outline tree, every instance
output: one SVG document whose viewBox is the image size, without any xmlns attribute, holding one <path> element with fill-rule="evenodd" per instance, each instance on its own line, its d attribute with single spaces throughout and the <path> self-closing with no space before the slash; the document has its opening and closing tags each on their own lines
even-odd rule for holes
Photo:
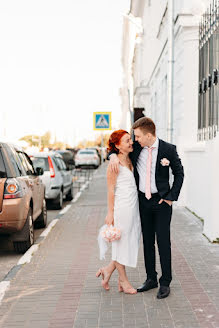
<svg viewBox="0 0 219 328">
<path fill-rule="evenodd" d="M 61 149 L 66 149 L 66 147 L 70 147 L 70 146 L 65 144 L 65 143 L 57 141 L 55 142 L 51 145 L 51 149 L 52 148 L 56 150 Z"/>
<path fill-rule="evenodd" d="M 51 145 L 50 144 L 51 137 L 51 133 L 49 131 L 45 133 L 41 138 L 41 145 L 43 148 L 47 147 L 48 149 Z"/>
<path fill-rule="evenodd" d="M 52 145 L 51 142 L 51 133 L 52 132 L 48 131 L 43 135 L 42 136 L 34 135 L 28 135 L 21 138 L 18 140 L 23 140 L 27 142 L 30 146 L 36 146 L 40 148 L 41 149 L 47 148 L 52 149 L 65 149 L 67 145 L 65 143 L 57 141 L 56 139 Z"/>
<path fill-rule="evenodd" d="M 27 142 L 30 146 L 38 146 L 40 141 L 40 136 L 34 135 L 28 135 L 26 136 L 25 136 L 19 139 L 19 140 L 23 140 Z"/>
<path fill-rule="evenodd" d="M 95 141 L 85 140 L 81 141 L 77 146 L 79 148 L 95 147 L 96 146 L 101 147 L 101 135 L 100 135 L 96 137 Z M 107 145 L 109 138 L 110 134 L 103 134 L 103 146 L 106 147 L 107 147 Z"/>
<path fill-rule="evenodd" d="M 108 142 L 110 134 L 103 134 L 103 147 L 107 147 Z M 99 135 L 96 139 L 96 143 L 95 141 L 96 145 L 98 145 L 100 148 L 101 146 L 101 135 Z"/>
</svg>

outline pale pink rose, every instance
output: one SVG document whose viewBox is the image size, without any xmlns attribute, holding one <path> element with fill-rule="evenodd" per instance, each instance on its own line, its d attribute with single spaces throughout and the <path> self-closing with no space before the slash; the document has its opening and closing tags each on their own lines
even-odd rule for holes
<svg viewBox="0 0 219 328">
<path fill-rule="evenodd" d="M 165 158 L 161 159 L 161 162 L 160 162 L 162 166 L 169 166 L 170 162 L 167 158 Z"/>
<path fill-rule="evenodd" d="M 119 240 L 121 236 L 121 232 L 118 228 L 111 226 L 109 227 L 108 227 L 102 232 L 102 236 L 106 241 L 111 242 L 117 240 Z"/>
</svg>

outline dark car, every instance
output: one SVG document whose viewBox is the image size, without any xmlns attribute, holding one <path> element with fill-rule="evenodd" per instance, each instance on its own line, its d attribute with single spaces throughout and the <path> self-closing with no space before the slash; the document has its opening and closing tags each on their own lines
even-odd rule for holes
<svg viewBox="0 0 219 328">
<path fill-rule="evenodd" d="M 57 154 L 58 152 L 62 157 L 64 161 L 67 168 L 67 170 L 72 170 L 74 168 L 75 164 L 74 156 L 72 152 L 73 151 L 67 150 L 56 150 Z"/>
<path fill-rule="evenodd" d="M 0 142 L 0 235 L 7 235 L 13 243 L 16 252 L 23 253 L 34 244 L 34 225 L 41 228 L 46 226 L 47 222 L 47 214 L 45 196 L 45 187 L 39 176 L 43 174 L 43 169 L 38 167 L 34 169 L 32 162 L 26 153 L 15 146 L 8 143 Z"/>
</svg>

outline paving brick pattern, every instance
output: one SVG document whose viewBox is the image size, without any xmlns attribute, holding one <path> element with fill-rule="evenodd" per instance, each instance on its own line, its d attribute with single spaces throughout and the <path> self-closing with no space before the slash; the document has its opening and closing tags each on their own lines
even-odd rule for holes
<svg viewBox="0 0 219 328">
<path fill-rule="evenodd" d="M 173 281 L 171 285 L 171 295 L 163 300 L 156 300 L 157 289 L 135 295 L 128 295 L 117 292 L 117 282 L 118 276 L 115 272 L 110 282 L 110 291 L 107 292 L 100 287 L 100 279 L 95 278 L 95 273 L 99 267 L 104 264 L 99 261 L 98 255 L 97 234 L 99 228 L 103 223 L 106 212 L 106 187 L 105 174 L 106 166 L 101 166 L 88 188 L 81 197 L 59 221 L 33 257 L 31 263 L 24 265 L 11 282 L 10 288 L 6 293 L 0 308 L 0 327 L 5 328 L 16 327 L 47 328 L 59 328 L 108 327 L 119 328 L 123 327 L 154 328 L 200 328 L 219 328 L 219 244 L 211 244 L 201 235 L 202 228 L 201 223 L 190 213 L 184 209 L 175 209 L 172 224 L 173 273 Z M 142 246 L 139 253 L 138 268 L 127 268 L 130 281 L 136 288 L 145 280 L 145 275 Z M 110 260 L 110 252 L 108 252 L 106 262 Z M 159 262 L 157 258 L 158 271 L 160 273 Z"/>
</svg>

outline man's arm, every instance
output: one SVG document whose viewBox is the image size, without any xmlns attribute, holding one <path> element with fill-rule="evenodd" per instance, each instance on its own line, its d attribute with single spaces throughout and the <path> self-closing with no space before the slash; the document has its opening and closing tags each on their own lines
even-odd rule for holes
<svg viewBox="0 0 219 328">
<path fill-rule="evenodd" d="M 113 154 L 116 154 L 115 151 L 111 150 L 113 151 L 110 151 L 107 155 L 107 160 L 110 160 L 110 156 Z"/>
<path fill-rule="evenodd" d="M 109 169 L 112 170 L 110 171 L 115 173 L 118 174 L 119 172 L 119 163 L 120 163 L 119 159 L 117 155 L 114 151 L 112 151 L 107 155 L 107 159 L 110 160 L 109 167 Z"/>
<path fill-rule="evenodd" d="M 184 170 L 177 152 L 176 147 L 177 146 L 173 146 L 172 150 L 172 154 L 170 162 L 170 166 L 172 170 L 173 176 L 174 174 L 174 179 L 172 187 L 168 194 L 165 197 L 166 200 L 177 201 L 180 193 L 181 188 L 183 183 L 184 177 Z"/>
</svg>

